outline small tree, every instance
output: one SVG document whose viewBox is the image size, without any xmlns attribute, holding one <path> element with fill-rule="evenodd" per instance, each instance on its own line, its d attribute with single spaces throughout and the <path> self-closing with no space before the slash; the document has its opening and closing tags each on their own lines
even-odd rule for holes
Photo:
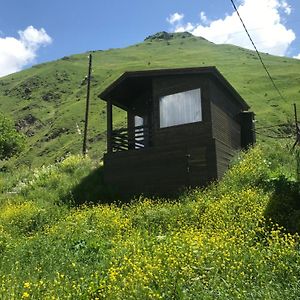
<svg viewBox="0 0 300 300">
<path fill-rule="evenodd" d="M 24 149 L 25 143 L 25 136 L 17 131 L 12 121 L 0 113 L 0 160 L 7 159 L 20 152 Z"/>
</svg>

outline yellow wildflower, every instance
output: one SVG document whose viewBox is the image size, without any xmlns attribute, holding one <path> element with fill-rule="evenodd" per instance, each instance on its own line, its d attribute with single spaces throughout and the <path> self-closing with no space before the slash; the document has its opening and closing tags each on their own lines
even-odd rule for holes
<svg viewBox="0 0 300 300">
<path fill-rule="evenodd" d="M 22 299 L 25 299 L 29 298 L 30 294 L 28 292 L 24 292 L 22 296 Z"/>
<path fill-rule="evenodd" d="M 30 288 L 30 283 L 29 282 L 25 282 L 24 284 L 24 288 Z"/>
</svg>

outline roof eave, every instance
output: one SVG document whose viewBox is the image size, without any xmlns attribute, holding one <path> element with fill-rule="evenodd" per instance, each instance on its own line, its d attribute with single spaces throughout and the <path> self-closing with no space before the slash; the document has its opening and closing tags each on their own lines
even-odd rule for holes
<svg viewBox="0 0 300 300">
<path fill-rule="evenodd" d="M 219 71 L 215 66 L 209 66 L 205 67 L 198 67 L 184 68 L 162 69 L 147 70 L 137 71 L 129 71 L 125 72 L 116 80 L 112 83 L 102 92 L 97 96 L 105 101 L 114 101 L 114 104 L 120 107 L 123 106 L 110 97 L 110 93 L 117 87 L 122 84 L 123 81 L 129 78 L 145 76 L 149 77 L 153 76 L 162 76 L 176 74 L 205 74 L 203 73 L 211 74 L 216 77 L 225 88 L 230 92 L 233 97 L 241 106 L 243 110 L 249 110 L 250 106 L 246 102 L 239 94 L 235 89 Z"/>
</svg>

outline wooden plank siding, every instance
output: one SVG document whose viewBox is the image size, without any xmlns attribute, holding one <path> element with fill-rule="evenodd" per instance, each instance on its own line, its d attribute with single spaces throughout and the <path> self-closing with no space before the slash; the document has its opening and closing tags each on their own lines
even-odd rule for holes
<svg viewBox="0 0 300 300">
<path fill-rule="evenodd" d="M 146 149 L 108 154 L 104 156 L 105 182 L 113 182 L 115 187 L 123 193 L 129 193 L 133 191 L 137 194 L 141 193 L 155 195 L 167 195 L 174 194 L 184 187 L 190 186 L 192 187 L 204 185 L 208 181 L 215 179 L 215 148 L 213 144 L 208 145 L 199 141 L 191 141 L 190 143 L 173 146 L 166 146 L 150 148 Z"/>
<path fill-rule="evenodd" d="M 128 131 L 129 143 L 127 151 L 109 152 L 104 155 L 104 179 L 107 184 L 113 186 L 122 194 L 135 195 L 141 194 L 150 195 L 174 195 L 184 187 L 205 186 L 210 182 L 221 178 L 227 169 L 234 155 L 241 147 L 241 131 L 254 132 L 249 129 L 250 120 L 245 126 L 245 130 L 241 128 L 241 112 L 249 108 L 245 102 L 222 76 L 213 68 L 193 68 L 179 71 L 165 70 L 150 71 L 138 72 L 124 74 L 110 87 L 102 94 L 108 102 L 108 106 L 112 103 L 126 110 L 128 114 Z M 198 122 L 160 128 L 160 97 L 200 88 L 202 120 Z M 134 116 L 142 116 L 150 133 L 145 148 L 137 150 L 131 142 L 135 136 Z M 111 147 L 112 140 L 111 125 L 111 108 L 108 107 L 108 139 L 108 151 Z"/>
<path fill-rule="evenodd" d="M 211 86 L 210 91 L 211 115 L 212 137 L 221 141 L 231 146 L 236 149 L 241 147 L 241 129 L 239 121 L 239 116 L 241 111 L 241 107 L 236 102 L 232 101 L 232 99 L 226 90 L 216 82 L 212 81 L 210 83 Z"/>
<path fill-rule="evenodd" d="M 224 143 L 218 140 L 215 140 L 216 150 L 216 161 L 217 173 L 217 177 L 220 179 L 228 169 L 228 167 L 233 158 L 237 151 L 233 150 L 231 147 Z"/>
<path fill-rule="evenodd" d="M 228 90 L 217 81 L 212 78 L 211 78 L 209 82 L 210 97 L 210 101 L 220 108 L 225 112 L 233 119 L 237 121 L 239 113 L 243 110 L 239 102 L 235 101 L 232 97 Z"/>
<path fill-rule="evenodd" d="M 215 81 L 211 81 L 210 84 L 211 108 L 212 120 L 212 136 L 215 142 L 216 148 L 216 156 L 217 178 L 221 178 L 228 168 L 231 160 L 237 150 L 241 149 L 241 126 L 239 122 L 239 116 L 242 109 L 238 103 L 234 102 L 226 90 Z"/>
<path fill-rule="evenodd" d="M 214 138 L 228 145 L 234 149 L 241 149 L 241 128 L 240 124 L 233 119 L 225 112 L 220 108 L 213 103 L 212 104 L 212 126 L 213 138 Z"/>
<path fill-rule="evenodd" d="M 205 142 L 211 139 L 211 127 L 208 123 L 196 122 L 197 123 L 192 123 L 164 128 L 156 130 L 153 136 L 153 147 L 160 147 L 166 145 L 170 145 L 177 146 L 181 144 L 185 145 L 186 144 L 193 143 L 193 141 Z"/>
<path fill-rule="evenodd" d="M 105 178 L 108 182 L 113 182 L 116 187 L 123 193 L 129 193 L 133 191 L 136 194 L 140 193 L 149 194 L 156 194 L 167 193 L 172 190 L 177 186 L 178 187 L 185 185 L 186 179 L 186 171 L 185 152 L 181 151 L 161 153 L 152 152 L 151 155 L 147 155 L 146 156 L 142 149 L 136 156 L 130 159 L 127 157 L 119 157 L 118 159 L 114 158 L 114 164 L 109 164 L 109 159 L 104 160 L 107 164 L 105 168 L 110 169 Z"/>
<path fill-rule="evenodd" d="M 105 177 L 105 181 L 112 183 L 123 193 L 129 193 L 133 191 L 137 194 L 141 193 L 148 194 L 168 195 L 173 194 L 184 187 L 193 187 L 206 185 L 210 181 L 218 179 L 218 170 L 216 161 L 217 155 L 215 142 L 212 137 L 212 118 L 213 114 L 210 99 L 210 93 L 209 89 L 210 83 L 207 78 L 201 75 L 194 75 L 188 76 L 172 76 L 153 79 L 153 89 L 152 93 L 153 126 L 152 146 L 146 149 L 126 151 L 109 154 L 104 155 Z M 159 97 L 197 88 L 201 89 L 202 122 L 198 122 L 162 128 L 159 127 Z"/>
</svg>

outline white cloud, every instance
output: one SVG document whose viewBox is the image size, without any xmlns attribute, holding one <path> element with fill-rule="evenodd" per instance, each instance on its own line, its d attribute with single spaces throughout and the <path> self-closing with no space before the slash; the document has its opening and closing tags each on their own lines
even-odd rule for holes
<svg viewBox="0 0 300 300">
<path fill-rule="evenodd" d="M 257 47 L 260 51 L 267 52 L 276 55 L 285 55 L 289 46 L 296 38 L 295 33 L 284 25 L 282 16 L 291 14 L 292 7 L 284 0 L 243 0 L 239 6 L 238 10 Z M 218 44 L 224 43 L 233 44 L 246 48 L 253 49 L 253 47 L 247 36 L 237 15 L 236 12 L 226 16 L 222 19 L 212 21 L 208 21 L 204 12 L 200 12 L 200 21 L 197 25 L 189 22 L 184 24 L 182 19 L 173 23 L 173 30 L 177 32 L 188 31 L 197 36 L 201 36 L 209 40 Z"/>
<path fill-rule="evenodd" d="M 300 59 L 300 52 L 297 56 L 293 56 L 293 58 Z"/>
<path fill-rule="evenodd" d="M 42 46 L 46 46 L 52 42 L 51 38 L 46 32 L 43 28 L 38 30 L 32 26 L 28 26 L 24 31 L 18 31 L 19 39 L 12 37 L 0 37 L 0 76 L 2 76 L 19 71 L 25 66 L 33 62 L 36 57 L 38 49 Z"/>
<path fill-rule="evenodd" d="M 203 24 L 206 24 L 208 21 L 207 17 L 204 11 L 201 11 L 200 14 L 200 18 Z"/>
<path fill-rule="evenodd" d="M 174 24 L 179 22 L 184 18 L 184 14 L 180 14 L 176 12 L 176 13 L 170 15 L 167 19 L 167 20 L 171 25 L 175 25 Z"/>
<path fill-rule="evenodd" d="M 285 1 L 281 1 L 280 6 L 281 4 L 281 8 L 283 8 L 286 14 L 289 15 L 291 14 L 292 10 L 291 6 Z"/>
</svg>

